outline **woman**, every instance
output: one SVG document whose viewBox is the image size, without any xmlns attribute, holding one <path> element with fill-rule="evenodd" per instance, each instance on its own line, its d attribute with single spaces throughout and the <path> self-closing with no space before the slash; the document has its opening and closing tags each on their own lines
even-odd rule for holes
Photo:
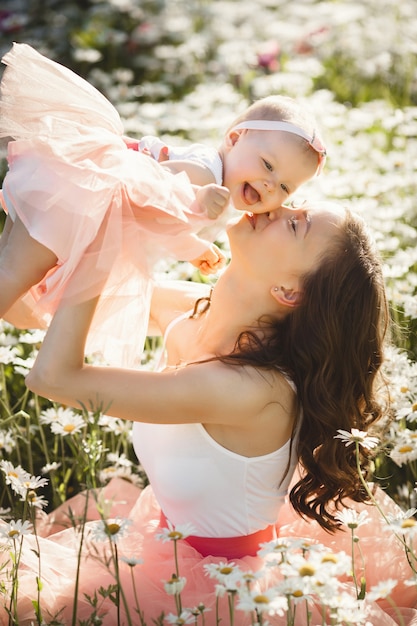
<svg viewBox="0 0 417 626">
<path fill-rule="evenodd" d="M 259 545 L 274 540 L 278 516 L 298 461 L 303 475 L 289 493 L 293 509 L 311 521 L 303 527 L 313 539 L 316 528 L 334 532 L 339 525 L 333 509 L 346 498 L 360 503 L 368 499 L 357 472 L 354 450 L 335 439 L 338 429 L 367 431 L 384 413 L 376 394 L 387 322 L 387 310 L 380 264 L 361 220 L 335 205 L 293 209 L 283 207 L 267 215 L 246 215 L 228 231 L 232 259 L 209 297 L 205 286 L 162 287 L 154 292 L 151 321 L 166 338 L 167 363 L 162 373 L 84 365 L 84 348 L 96 301 L 58 309 L 26 385 L 33 391 L 69 406 L 106 407 L 107 414 L 134 421 L 134 448 L 152 484 L 141 494 L 129 516 L 133 519 L 132 532 L 118 548 L 145 561 L 134 569 L 135 587 L 147 625 L 164 613 L 179 612 L 185 607 L 212 609 L 205 616 L 205 624 L 228 624 L 229 607 L 216 598 L 213 580 L 207 578 L 204 565 L 220 566 L 227 558 L 255 578 L 265 562 L 256 554 Z M 115 580 L 97 561 L 94 541 L 82 566 L 76 618 L 86 620 L 92 612 L 85 595 Z M 276 584 L 272 567 L 265 582 L 256 583 L 264 592 L 265 615 L 272 625 L 288 623 L 267 593 L 268 584 Z M 172 544 L 154 541 L 156 534 L 177 538 L 164 529 L 182 528 L 189 523 L 194 527 L 190 538 L 175 542 L 179 571 L 174 575 Z M 70 623 L 73 581 L 54 585 L 59 595 L 48 609 L 67 605 L 60 618 Z M 118 575 L 122 579 L 125 604 L 134 614 L 133 623 L 139 623 L 130 577 L 134 567 L 121 564 Z M 397 623 L 375 603 L 368 602 L 371 624 Z M 115 605 L 107 599 L 102 606 L 104 624 L 117 624 Z M 73 530 L 67 530 L 43 541 L 63 549 Z M 311 623 L 322 623 L 320 608 L 315 606 Z M 236 618 L 238 626 L 252 622 L 242 611 Z M 179 601 L 177 585 L 184 582 L 177 575 L 188 579 Z M 393 548 L 392 557 L 397 564 L 407 561 Z M 197 295 L 203 296 L 192 315 L 183 313 L 192 309 Z M 298 624 L 306 624 L 306 613 L 297 612 Z M 70 557 L 65 553 L 66 575 L 70 577 Z M 404 606 L 412 607 L 417 600 L 414 592 Z M 128 621 L 122 605 L 118 614 L 124 624 Z M 366 448 L 360 456 L 366 469 Z"/>
</svg>

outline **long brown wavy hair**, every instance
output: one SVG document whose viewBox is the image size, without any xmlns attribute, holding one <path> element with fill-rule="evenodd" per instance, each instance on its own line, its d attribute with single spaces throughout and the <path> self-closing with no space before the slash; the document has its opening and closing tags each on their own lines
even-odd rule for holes
<svg viewBox="0 0 417 626">
<path fill-rule="evenodd" d="M 329 250 L 322 256 L 318 269 L 304 276 L 302 280 L 303 302 L 282 320 L 260 320 L 260 327 L 266 329 L 260 336 L 259 329 L 246 331 L 241 334 L 232 353 L 220 359 L 230 363 L 250 364 L 259 368 L 278 368 L 292 379 L 296 385 L 301 418 L 297 448 L 302 477 L 291 490 L 290 500 L 295 510 L 302 515 L 314 519 L 325 529 L 333 532 L 338 525 L 332 512 L 347 497 L 359 502 L 368 500 L 358 474 L 354 445 L 347 446 L 335 437 L 338 429 L 350 430 L 354 428 L 365 431 L 383 416 L 387 409 L 386 403 L 380 395 L 382 385 L 381 367 L 389 320 L 389 315 L 379 255 L 362 219 L 347 211 L 345 221 Z M 365 473 L 369 462 L 367 450 L 361 449 L 361 465 Z"/>
</svg>

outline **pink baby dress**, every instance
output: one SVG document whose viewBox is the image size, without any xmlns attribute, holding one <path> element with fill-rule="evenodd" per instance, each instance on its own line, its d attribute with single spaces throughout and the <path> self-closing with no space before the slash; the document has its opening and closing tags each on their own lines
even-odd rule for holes
<svg viewBox="0 0 417 626">
<path fill-rule="evenodd" d="M 159 259 L 193 260 L 206 250 L 210 243 L 197 234 L 213 222 L 202 216 L 194 200 L 194 192 L 186 173 L 173 175 L 149 156 L 128 148 L 120 118 L 115 108 L 98 90 L 70 70 L 42 55 L 26 44 L 15 44 L 2 60 L 6 66 L 1 83 L 0 118 L 0 137 L 10 137 L 7 156 L 9 168 L 4 180 L 0 199 L 6 212 L 20 218 L 32 237 L 53 251 L 59 260 L 56 267 L 24 297 L 39 318 L 48 323 L 62 297 L 73 303 L 100 294 L 101 299 L 88 344 L 89 351 L 99 351 L 110 364 L 132 365 L 140 359 L 146 333 L 154 265 Z"/>
</svg>

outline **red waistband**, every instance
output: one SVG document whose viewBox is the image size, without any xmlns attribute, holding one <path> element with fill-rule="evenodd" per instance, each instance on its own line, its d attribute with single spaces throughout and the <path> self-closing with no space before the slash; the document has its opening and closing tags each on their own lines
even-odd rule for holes
<svg viewBox="0 0 417 626">
<path fill-rule="evenodd" d="M 260 544 L 276 538 L 276 529 L 274 525 L 270 525 L 264 529 L 248 535 L 243 536 L 219 538 L 206 537 L 202 537 L 191 535 L 184 540 L 194 548 L 204 557 L 209 556 L 222 557 L 228 560 L 240 558 L 247 556 L 256 556 Z M 166 515 L 161 511 L 160 520 L 160 526 L 165 529 L 168 525 Z"/>
</svg>

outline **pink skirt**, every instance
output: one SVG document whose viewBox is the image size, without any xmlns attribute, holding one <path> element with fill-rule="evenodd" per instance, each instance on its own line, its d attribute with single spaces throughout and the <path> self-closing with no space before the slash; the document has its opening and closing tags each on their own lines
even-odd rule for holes
<svg viewBox="0 0 417 626">
<path fill-rule="evenodd" d="M 143 611 L 144 623 L 149 626 L 162 614 L 176 614 L 175 596 L 167 594 L 164 583 L 171 580 L 175 571 L 174 542 L 157 540 L 157 535 L 162 532 L 160 521 L 161 511 L 149 486 L 142 491 L 122 479 L 113 479 L 101 494 L 111 505 L 109 516 L 117 514 L 116 522 L 121 526 L 123 518 L 130 518 L 131 524 L 117 543 L 119 570 L 118 579 L 124 592 L 119 611 L 109 598 L 98 591 L 115 584 L 114 567 L 108 540 L 96 540 L 88 531 L 85 535 L 79 577 L 78 598 L 74 595 L 80 537 L 70 526 L 68 511 L 70 506 L 72 519 L 83 516 L 86 503 L 85 494 L 80 494 L 51 514 L 40 519 L 38 526 L 42 568 L 41 604 L 45 622 L 58 613 L 63 624 L 70 624 L 75 606 L 77 620 L 87 620 L 94 613 L 89 599 L 96 596 L 103 626 L 128 625 L 128 613 L 132 624 L 142 626 L 137 610 Z M 398 541 L 382 530 L 376 508 L 367 506 L 371 522 L 357 530 L 364 559 L 364 570 L 357 557 L 358 576 L 365 575 L 368 590 L 380 581 L 395 578 L 398 582 L 389 600 L 365 601 L 368 623 L 374 626 L 417 625 L 417 587 L 404 584 L 411 577 L 411 571 Z M 203 556 L 184 539 L 176 541 L 179 576 L 187 579 L 181 595 L 182 610 L 205 606 L 205 626 L 217 626 L 220 617 L 222 626 L 230 626 L 228 595 L 216 595 L 216 580 L 207 575 L 206 565 L 222 568 L 228 560 L 219 556 Z M 321 543 L 334 552 L 351 553 L 350 534 L 341 531 L 332 536 L 324 532 L 316 523 L 303 521 L 286 504 L 282 512 L 278 533 L 280 538 L 300 538 L 311 543 Z M 32 601 L 36 596 L 36 579 L 38 560 L 31 548 L 32 537 L 25 537 L 19 577 L 19 626 L 27 626 L 34 617 Z M 265 567 L 269 557 L 245 556 L 233 559 L 231 566 L 254 576 L 263 573 L 257 582 L 258 595 L 267 594 L 269 588 L 283 578 L 276 567 Z M 322 626 L 322 608 L 311 599 L 309 606 L 312 626 Z M 234 626 L 250 626 L 252 622 L 249 613 L 237 608 L 236 600 Z M 399 513 L 393 501 L 379 491 L 376 496 L 386 512 Z M 286 614 L 265 615 L 272 626 L 287 626 Z M 296 626 L 306 626 L 305 605 L 299 604 L 295 621 Z M 91 520 L 99 518 L 94 500 L 90 495 L 87 518 Z M 354 594 L 351 577 L 345 577 L 340 593 Z M 5 613 L 0 613 L 0 624 L 7 623 Z M 90 521 L 86 526 L 91 529 L 96 522 Z M 229 585 L 233 588 L 232 576 Z"/>
<path fill-rule="evenodd" d="M 12 218 L 19 217 L 32 237 L 54 252 L 58 259 L 57 265 L 41 283 L 32 289 L 26 300 L 38 318 L 47 324 L 62 298 L 75 302 L 102 294 L 89 345 L 89 352 L 100 351 L 111 364 L 131 365 L 135 360 L 139 363 L 146 332 L 154 266 L 161 259 L 193 260 L 210 245 L 195 234 L 209 222 L 195 211 L 193 187 L 185 173 L 173 175 L 151 158 L 128 148 L 123 138 L 123 127 L 117 111 L 101 93 L 70 70 L 48 59 L 26 44 L 14 44 L 13 49 L 2 58 L 6 66 L 1 85 L 0 116 L 0 137 L 12 138 L 8 145 L 8 171 L 4 180 L 0 201 Z"/>
</svg>

